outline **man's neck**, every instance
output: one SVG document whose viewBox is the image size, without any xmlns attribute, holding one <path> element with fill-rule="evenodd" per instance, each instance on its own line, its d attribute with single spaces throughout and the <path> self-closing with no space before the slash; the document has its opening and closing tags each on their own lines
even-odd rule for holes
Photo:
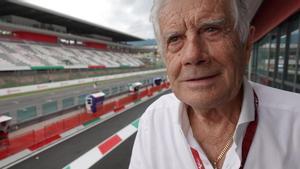
<svg viewBox="0 0 300 169">
<path fill-rule="evenodd" d="M 191 127 L 193 129 L 193 133 L 197 134 L 199 140 L 197 141 L 203 142 L 201 141 L 211 137 L 216 138 L 222 138 L 219 136 L 222 136 L 226 134 L 229 135 L 233 133 L 237 124 L 239 116 L 240 113 L 236 111 L 230 112 L 223 114 L 219 112 L 215 111 L 210 113 L 211 114 L 198 114 L 191 111 L 190 110 L 188 114 Z"/>
<path fill-rule="evenodd" d="M 211 162 L 215 160 L 230 138 L 232 139 L 235 130 L 240 114 L 242 102 L 243 95 L 241 90 L 237 96 L 231 101 L 227 104 L 213 109 L 203 111 L 203 109 L 199 110 L 200 109 L 193 109 L 192 107 L 188 107 L 187 111 L 191 127 L 195 138 L 198 142 L 206 154 L 208 158 Z M 223 163 L 223 161 L 220 162 Z"/>
<path fill-rule="evenodd" d="M 243 97 L 243 90 L 241 89 L 237 95 L 232 100 L 225 104 L 217 107 L 215 108 L 208 109 L 194 108 L 190 106 L 188 106 L 187 110 L 189 118 L 189 119 L 201 124 L 201 126 L 205 126 L 213 128 L 216 126 L 221 126 L 227 124 L 231 124 L 236 125 L 238 121 L 241 109 Z"/>
</svg>

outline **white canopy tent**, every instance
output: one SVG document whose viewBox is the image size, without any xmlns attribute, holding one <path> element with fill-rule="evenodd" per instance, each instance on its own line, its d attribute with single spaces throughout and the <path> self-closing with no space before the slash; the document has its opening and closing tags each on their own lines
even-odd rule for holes
<svg viewBox="0 0 300 169">
<path fill-rule="evenodd" d="M 7 122 L 11 120 L 13 118 L 5 115 L 1 115 L 3 116 L 0 116 L 0 123 L 5 122 Z"/>
</svg>

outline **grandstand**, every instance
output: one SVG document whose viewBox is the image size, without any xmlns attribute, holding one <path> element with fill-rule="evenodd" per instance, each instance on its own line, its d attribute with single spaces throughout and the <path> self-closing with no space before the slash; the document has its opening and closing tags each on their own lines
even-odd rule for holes
<svg viewBox="0 0 300 169">
<path fill-rule="evenodd" d="M 10 42 L 0 41 L 0 59 L 1 57 L 0 65 L 2 65 L 2 70 L 10 69 L 12 67 L 16 67 L 20 66 L 24 67 L 45 66 L 63 66 L 67 68 L 77 67 L 78 68 L 87 68 L 90 66 L 99 66 L 105 68 L 119 67 L 123 65 L 130 67 L 139 67 L 145 65 L 138 58 L 138 54 L 134 54 L 120 53 L 108 51 L 101 51 L 93 49 L 88 49 L 80 47 L 69 47 L 61 45 L 53 46 L 49 46 L 32 43 Z"/>
<path fill-rule="evenodd" d="M 143 39 L 78 19 L 32 5 L 22 1 L 6 0 L 0 2 L 1 9 L 0 14 L 0 75 L 2 80 L 0 80 L 0 88 L 4 88 L 32 84 L 92 77 L 102 75 L 153 69 L 157 67 L 153 62 L 155 55 L 154 49 L 135 47 L 127 42 L 143 40 Z M 149 52 L 152 58 L 149 59 Z"/>
</svg>

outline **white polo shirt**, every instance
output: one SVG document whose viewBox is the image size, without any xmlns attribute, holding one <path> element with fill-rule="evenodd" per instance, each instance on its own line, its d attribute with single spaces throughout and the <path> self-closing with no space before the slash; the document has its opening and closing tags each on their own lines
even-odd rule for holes
<svg viewBox="0 0 300 169">
<path fill-rule="evenodd" d="M 244 95 L 241 112 L 234 136 L 234 141 L 231 147 L 226 154 L 224 163 L 222 169 L 238 169 L 241 162 L 241 149 L 245 131 L 249 123 L 254 120 L 254 103 L 253 88 L 258 96 L 259 103 L 258 110 L 258 126 L 245 164 L 244 169 L 300 169 L 300 95 L 272 88 L 244 80 L 243 86 L 244 88 Z M 197 169 L 195 162 L 190 149 L 192 147 L 197 150 L 206 169 L 213 169 L 207 157 L 193 136 L 186 110 L 185 105 L 176 98 L 174 94 L 168 94 L 155 101 L 146 111 L 140 119 L 139 127 L 132 153 L 129 169 Z"/>
</svg>

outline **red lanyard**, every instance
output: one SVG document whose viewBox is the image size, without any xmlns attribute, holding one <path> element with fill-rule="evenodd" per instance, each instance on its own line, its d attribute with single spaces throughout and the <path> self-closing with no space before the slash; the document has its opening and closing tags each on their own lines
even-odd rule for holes
<svg viewBox="0 0 300 169">
<path fill-rule="evenodd" d="M 199 154 L 197 150 L 196 150 L 191 147 L 191 151 L 196 163 L 197 167 L 197 169 L 205 169 L 205 168 L 202 162 Z"/>
<path fill-rule="evenodd" d="M 239 169 L 243 169 L 244 166 L 247 158 L 248 154 L 250 148 L 255 134 L 258 122 L 258 98 L 254 90 L 253 89 L 254 96 L 255 116 L 255 120 L 249 123 L 248 127 L 247 127 L 245 135 L 243 140 L 242 147 L 242 158 L 241 165 Z M 191 147 L 191 151 L 198 169 L 205 169 L 199 154 L 198 151 Z"/>
</svg>

